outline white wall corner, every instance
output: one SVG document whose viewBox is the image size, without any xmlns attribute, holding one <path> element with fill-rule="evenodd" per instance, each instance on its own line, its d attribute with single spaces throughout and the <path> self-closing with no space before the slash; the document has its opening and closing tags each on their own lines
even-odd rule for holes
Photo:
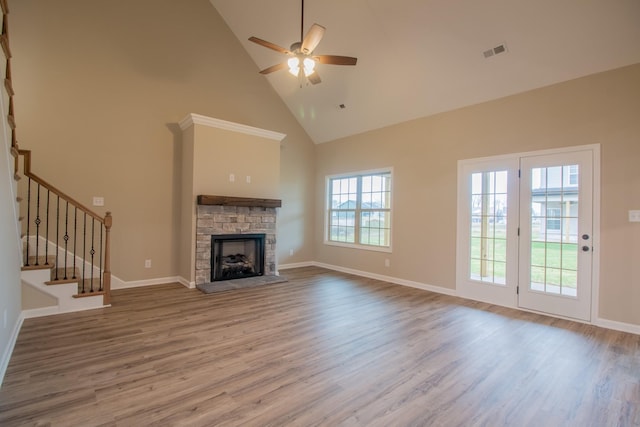
<svg viewBox="0 0 640 427">
<path fill-rule="evenodd" d="M 18 318 L 14 325 L 9 341 L 6 346 L 1 356 L 0 361 L 0 386 L 1 386 L 13 351 L 22 325 L 25 317 L 21 314 Z"/>
</svg>

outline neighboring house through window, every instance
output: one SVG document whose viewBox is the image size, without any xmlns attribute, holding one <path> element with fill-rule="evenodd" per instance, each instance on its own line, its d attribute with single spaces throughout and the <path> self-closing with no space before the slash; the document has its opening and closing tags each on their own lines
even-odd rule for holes
<svg viewBox="0 0 640 427">
<path fill-rule="evenodd" d="M 380 171 L 356 173 L 327 177 L 327 207 L 325 243 L 352 246 L 381 249 L 391 249 L 391 184 L 392 174 L 390 169 Z"/>
</svg>

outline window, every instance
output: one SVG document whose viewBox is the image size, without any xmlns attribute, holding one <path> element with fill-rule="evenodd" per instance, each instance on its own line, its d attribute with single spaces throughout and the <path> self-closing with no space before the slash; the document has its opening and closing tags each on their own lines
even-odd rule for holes
<svg viewBox="0 0 640 427">
<path fill-rule="evenodd" d="M 561 209 L 554 207 L 547 207 L 547 211 L 546 226 L 547 230 L 554 230 L 559 231 L 561 228 Z"/>
<path fill-rule="evenodd" d="M 390 248 L 391 216 L 391 172 L 387 171 L 331 177 L 327 177 L 327 188 L 328 204 L 326 226 L 327 233 L 326 238 L 327 242 L 349 245 L 361 245 L 380 248 Z"/>
<path fill-rule="evenodd" d="M 579 172 L 579 168 L 578 165 L 570 165 L 567 167 L 568 169 L 569 185 L 576 186 L 578 185 Z"/>
</svg>

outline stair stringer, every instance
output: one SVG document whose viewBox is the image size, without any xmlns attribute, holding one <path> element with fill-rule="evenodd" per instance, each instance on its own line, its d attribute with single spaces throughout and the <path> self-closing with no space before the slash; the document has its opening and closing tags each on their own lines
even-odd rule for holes
<svg viewBox="0 0 640 427">
<path fill-rule="evenodd" d="M 92 309 L 104 307 L 102 294 L 95 295 L 78 298 L 73 297 L 77 294 L 78 283 L 69 283 L 52 285 L 48 285 L 44 283 L 50 280 L 51 269 L 39 269 L 37 270 L 26 270 L 21 273 L 22 286 L 32 286 L 40 291 L 57 299 L 57 305 L 23 311 L 25 317 L 35 317 L 53 314 L 58 314 Z"/>
</svg>

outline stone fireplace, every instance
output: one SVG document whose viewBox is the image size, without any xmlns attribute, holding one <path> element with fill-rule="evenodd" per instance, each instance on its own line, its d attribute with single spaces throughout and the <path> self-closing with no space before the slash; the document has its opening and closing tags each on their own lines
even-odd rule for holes
<svg viewBox="0 0 640 427">
<path fill-rule="evenodd" d="M 198 196 L 196 231 L 195 268 L 195 281 L 196 285 L 219 280 L 260 275 L 276 275 L 276 233 L 277 207 L 281 204 L 279 200 L 223 197 L 219 196 Z M 261 272 L 248 271 L 249 266 L 243 267 L 243 260 L 238 257 L 228 259 L 227 271 L 235 269 L 238 277 L 232 277 L 216 270 L 216 264 L 222 270 L 223 266 L 219 264 L 226 257 L 244 255 L 250 263 L 259 264 L 262 257 Z M 228 252 L 216 253 L 216 247 L 229 245 Z M 259 241 L 262 249 L 256 249 L 255 240 Z M 216 254 L 223 258 L 216 260 Z M 252 251 L 257 251 L 257 254 L 251 254 Z M 255 243 L 247 243 L 250 239 Z"/>
<path fill-rule="evenodd" d="M 276 251 L 276 211 L 282 204 L 278 198 L 280 194 L 280 144 L 286 135 L 276 132 L 191 113 L 179 122 L 182 133 L 180 164 L 180 190 L 181 196 L 178 267 L 180 282 L 189 287 L 212 282 L 212 236 L 264 234 L 264 250 L 263 275 L 275 275 L 277 271 Z M 227 270 L 243 270 L 242 264 L 245 260 L 228 259 Z"/>
</svg>

